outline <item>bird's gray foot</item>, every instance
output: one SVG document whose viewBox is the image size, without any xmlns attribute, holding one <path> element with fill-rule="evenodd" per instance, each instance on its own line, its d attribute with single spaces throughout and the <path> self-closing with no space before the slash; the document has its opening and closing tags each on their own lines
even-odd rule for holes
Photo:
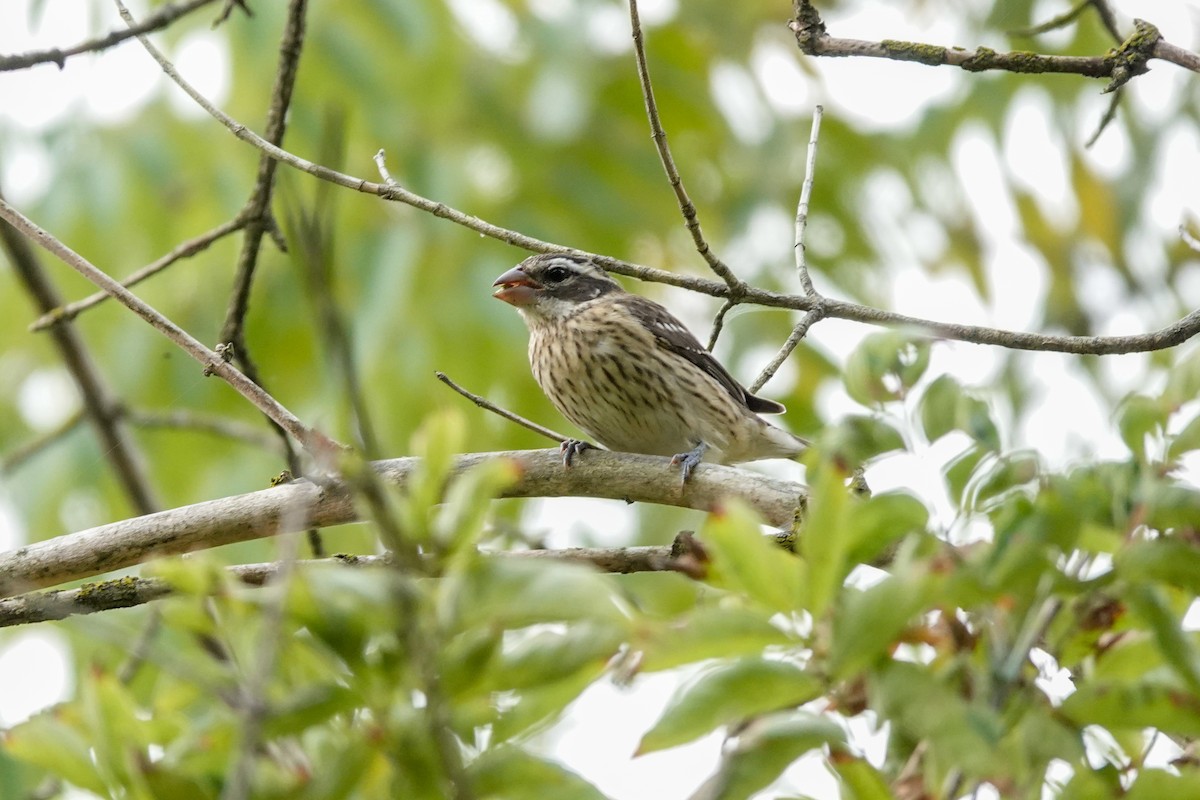
<svg viewBox="0 0 1200 800">
<path fill-rule="evenodd" d="M 692 450 L 673 456 L 671 463 L 680 467 L 682 475 L 682 482 L 686 483 L 692 472 L 701 462 L 709 446 L 703 442 L 699 442 Z"/>
<path fill-rule="evenodd" d="M 567 439 L 561 443 L 560 448 L 564 468 L 569 468 L 572 464 L 573 459 L 581 452 L 588 449 L 596 449 L 595 446 L 585 441 L 573 439 Z"/>
</svg>

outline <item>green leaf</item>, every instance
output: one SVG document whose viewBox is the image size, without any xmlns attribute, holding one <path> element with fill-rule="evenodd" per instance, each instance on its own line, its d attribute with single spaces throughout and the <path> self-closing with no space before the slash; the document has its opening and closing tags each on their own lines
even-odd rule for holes
<svg viewBox="0 0 1200 800">
<path fill-rule="evenodd" d="M 1119 798 L 1125 796 L 1125 790 L 1122 784 L 1122 773 L 1108 763 L 1098 769 L 1085 768 L 1076 768 L 1074 774 L 1064 787 L 1059 797 L 1063 800 L 1100 800 L 1104 798 Z"/>
<path fill-rule="evenodd" d="M 905 444 L 903 437 L 891 423 L 877 416 L 849 415 L 838 421 L 837 425 L 826 428 L 820 435 L 818 449 L 822 458 L 829 460 L 838 460 L 846 464 L 862 464 L 881 454 L 904 450 Z"/>
<path fill-rule="evenodd" d="M 842 781 L 842 797 L 846 800 L 894 800 L 895 796 L 892 792 L 887 781 L 882 774 L 863 758 L 852 757 L 845 754 L 836 753 L 831 760 L 834 769 Z"/>
<path fill-rule="evenodd" d="M 713 658 L 722 658 L 761 653 L 766 647 L 797 644 L 795 640 L 770 622 L 773 612 L 756 607 L 750 608 L 731 605 L 709 605 L 697 609 L 694 613 L 677 620 L 641 621 L 636 630 L 635 646 L 642 654 L 641 671 L 651 672 Z"/>
<path fill-rule="evenodd" d="M 1001 450 L 1001 444 L 998 429 L 992 418 L 988 403 L 981 399 L 970 396 L 964 396 L 959 413 L 959 427 L 970 436 L 981 446 L 994 452 Z"/>
<path fill-rule="evenodd" d="M 1193 545 L 1172 537 L 1161 537 L 1156 539 L 1139 541 L 1120 549 L 1114 559 L 1114 567 L 1121 577 L 1133 584 L 1167 583 L 1200 596 L 1200 551 Z"/>
<path fill-rule="evenodd" d="M 1165 798 L 1191 798 L 1200 797 L 1200 772 L 1193 767 L 1173 774 L 1164 770 L 1144 768 L 1140 770 L 1134 783 L 1124 795 L 1125 800 L 1161 800 Z"/>
<path fill-rule="evenodd" d="M 844 483 L 844 473 L 832 465 L 826 464 L 816 471 L 810 494 L 809 513 L 800 536 L 800 550 L 807 567 L 806 599 L 805 608 L 816 618 L 821 618 L 845 579 L 848 569 L 846 558 L 849 545 L 850 495 Z"/>
<path fill-rule="evenodd" d="M 1200 654 L 1187 634 L 1183 631 L 1181 622 L 1172 611 L 1158 586 L 1144 584 L 1133 586 L 1126 596 L 1130 606 L 1148 625 L 1150 630 L 1155 636 L 1166 661 L 1171 664 L 1193 694 L 1193 699 L 1200 698 Z"/>
<path fill-rule="evenodd" d="M 430 533 L 430 522 L 437 505 L 441 502 L 453 467 L 455 454 L 463 451 L 466 434 L 466 423 L 461 413 L 456 409 L 440 411 L 428 417 L 413 438 L 413 452 L 420 460 L 409 481 L 400 510 L 405 535 L 418 543 L 427 541 Z"/>
<path fill-rule="evenodd" d="M 1167 411 L 1161 402 L 1145 395 L 1131 394 L 1123 402 L 1117 412 L 1118 427 L 1123 441 L 1134 456 L 1141 461 L 1146 459 L 1146 437 L 1164 430 L 1167 422 Z"/>
<path fill-rule="evenodd" d="M 1162 395 L 1162 402 L 1167 409 L 1176 409 L 1188 402 L 1200 397 L 1200 350 L 1193 349 L 1190 353 L 1179 360 L 1172 368 L 1168 376 L 1167 384 Z"/>
<path fill-rule="evenodd" d="M 992 418 L 988 404 L 985 400 L 968 393 L 949 375 L 942 375 L 929 385 L 921 399 L 918 411 L 926 438 L 931 442 L 954 430 L 961 430 L 971 437 L 979 446 L 989 451 L 998 451 L 1001 446 L 998 430 Z"/>
<path fill-rule="evenodd" d="M 1078 687 L 1060 706 L 1060 711 L 1070 720 L 1078 725 L 1096 724 L 1114 731 L 1123 730 L 1140 730 L 1147 727 L 1153 727 L 1174 736 L 1200 736 L 1200 699 L 1177 688 L 1150 681 L 1122 683 L 1090 681 Z"/>
<path fill-rule="evenodd" d="M 1004 727 L 998 713 L 984 704 L 972 704 L 965 700 L 954 685 L 955 674 L 940 675 L 923 666 L 899 661 L 889 661 L 872 672 L 869 689 L 873 709 L 893 724 L 897 735 L 909 741 L 927 740 L 928 752 L 933 764 L 951 765 L 971 775 L 989 774 L 999 759 L 996 751 L 1003 735 Z"/>
<path fill-rule="evenodd" d="M 932 587 L 923 575 L 914 573 L 912 565 L 899 565 L 891 576 L 865 590 L 847 588 L 843 590 L 835 615 L 829 667 L 831 673 L 837 678 L 850 678 L 876 660 L 889 652 L 898 636 L 909 626 L 912 620 L 927 604 Z"/>
<path fill-rule="evenodd" d="M 542 800 L 547 797 L 556 800 L 606 800 L 602 793 L 578 775 L 553 761 L 535 756 L 515 746 L 505 745 L 487 750 L 467 766 L 467 774 L 475 795 L 482 798 L 503 798 L 507 800 Z"/>
<path fill-rule="evenodd" d="M 35 765 L 71 784 L 103 797 L 108 795 L 106 784 L 93 760 L 88 740 L 77 725 L 59 717 L 55 711 L 48 711 L 33 717 L 9 730 L 4 738 L 4 747 L 9 755 Z"/>
<path fill-rule="evenodd" d="M 711 556 L 707 580 L 714 585 L 741 594 L 775 611 L 790 611 L 799 606 L 804 565 L 796 556 L 780 547 L 762 533 L 760 520 L 749 506 L 739 501 L 731 501 L 722 509 L 708 517 L 700 539 Z"/>
<path fill-rule="evenodd" d="M 974 445 L 958 455 L 945 465 L 942 470 L 950 496 L 960 508 L 964 503 L 964 494 L 972 476 L 983 460 L 991 455 L 989 451 Z"/>
<path fill-rule="evenodd" d="M 964 396 L 962 388 L 951 375 L 942 375 L 933 381 L 925 391 L 921 398 L 918 409 L 922 426 L 926 438 L 930 443 L 958 427 L 959 410 Z"/>
<path fill-rule="evenodd" d="M 609 577 L 584 566 L 541 559 L 536 560 L 497 556 L 492 557 L 474 556 L 468 563 L 460 564 L 439 581 L 437 588 L 439 618 L 448 633 L 457 633 L 476 627 L 520 628 L 538 623 L 592 619 L 617 624 L 627 623 L 627 619 L 618 604 L 613 583 Z"/>
<path fill-rule="evenodd" d="M 978 474 L 978 479 L 973 486 L 972 501 L 976 506 L 985 507 L 992 501 L 1015 488 L 1021 487 L 1037 479 L 1042 471 L 1040 456 L 1034 451 L 1018 451 L 1004 454 L 994 461 L 990 462 L 985 470 Z"/>
<path fill-rule="evenodd" d="M 538 686 L 529 687 L 519 692 L 515 704 L 500 713 L 492 728 L 495 743 L 503 743 L 512 739 L 529 735 L 550 723 L 603 673 L 605 664 L 594 664 L 590 669 L 581 669 L 560 680 Z"/>
<path fill-rule="evenodd" d="M 829 745 L 842 745 L 845 741 L 845 733 L 837 724 L 826 718 L 805 712 L 786 712 L 756 719 L 739 732 L 735 746 L 725 753 L 720 769 L 707 787 L 712 790 L 703 796 L 717 800 L 744 800 L 771 783 L 794 761 L 809 751 Z"/>
<path fill-rule="evenodd" d="M 498 655 L 503 639 L 503 631 L 492 626 L 471 628 L 444 642 L 439 650 L 440 673 L 442 689 L 452 698 L 480 691 L 488 691 L 482 684 L 485 678 L 490 675 L 491 665 Z"/>
<path fill-rule="evenodd" d="M 582 620 L 569 626 L 565 631 L 545 630 L 532 633 L 510 649 L 506 649 L 489 670 L 484 682 L 494 690 L 522 689 L 562 680 L 584 669 L 593 674 L 615 655 L 626 638 L 627 627 L 599 621 Z"/>
<path fill-rule="evenodd" d="M 270 737 L 302 734 L 308 729 L 319 725 L 337 714 L 353 712 L 362 700 L 357 693 L 346 687 L 328 683 L 320 683 L 293 691 L 284 702 L 273 708 L 271 714 L 264 720 L 264 732 Z"/>
<path fill-rule="evenodd" d="M 909 335 L 896 331 L 887 331 L 869 335 L 850 355 L 846 362 L 844 381 L 848 392 L 853 399 L 865 406 L 877 407 L 884 402 L 902 399 L 923 374 L 929 363 L 929 343 L 927 338 Z"/>
<path fill-rule="evenodd" d="M 484 522 L 491 510 L 491 501 L 519 478 L 520 468 L 518 462 L 508 459 L 489 459 L 473 467 L 451 482 L 442 505 L 436 513 L 434 524 L 434 535 L 441 546 L 452 551 L 461 547 L 474 546 L 483 530 Z"/>
<path fill-rule="evenodd" d="M 674 694 L 660 718 L 641 740 L 636 753 L 641 755 L 685 743 L 707 734 L 720 726 L 733 724 L 768 711 L 794 707 L 820 696 L 821 681 L 794 665 L 781 661 L 750 657 L 710 669 L 690 685 L 683 687 Z"/>
<path fill-rule="evenodd" d="M 1176 461 L 1189 452 L 1200 450 L 1200 416 L 1197 416 L 1185 425 L 1180 431 L 1170 438 L 1167 453 L 1167 461 Z"/>
<path fill-rule="evenodd" d="M 914 496 L 906 492 L 897 491 L 872 496 L 862 501 L 850 503 L 846 546 L 848 564 L 872 563 L 905 535 L 925 530 L 928 520 L 928 509 Z"/>
</svg>

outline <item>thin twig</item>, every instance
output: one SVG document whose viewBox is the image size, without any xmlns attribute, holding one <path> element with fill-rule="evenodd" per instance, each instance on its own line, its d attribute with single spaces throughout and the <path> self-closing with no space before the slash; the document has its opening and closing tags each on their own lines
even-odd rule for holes
<svg viewBox="0 0 1200 800">
<path fill-rule="evenodd" d="M 107 460 L 134 509 L 141 514 L 151 513 L 159 508 L 145 459 L 120 417 L 120 400 L 106 382 L 90 353 L 86 342 L 74 326 L 64 325 L 53 330 L 52 338 L 62 360 L 80 393 L 83 411 L 92 425 L 99 439 L 103 458 Z M 62 304 L 62 297 L 45 272 L 29 241 L 20 232 L 28 233 L 2 210 L 12 208 L 0 196 L 0 213 L 8 222 L 0 221 L 0 238 L 16 273 L 41 313 Z"/>
<path fill-rule="evenodd" d="M 1102 23 L 1112 38 L 1118 43 L 1123 41 L 1123 37 L 1118 27 L 1114 13 L 1106 0 L 1089 0 L 1090 4 L 1096 11 Z"/>
<path fill-rule="evenodd" d="M 794 235 L 794 244 L 795 262 L 801 287 L 805 294 L 810 297 L 818 297 L 807 266 L 805 237 L 807 228 L 809 204 L 815 176 L 817 148 L 821 123 L 823 115 L 823 106 L 817 105 L 814 109 L 807 150 L 805 172 L 795 218 Z"/>
<path fill-rule="evenodd" d="M 805 313 L 795 326 L 777 353 L 756 378 L 747 388 L 752 394 L 757 392 L 772 378 L 783 363 L 791 354 L 813 324 L 825 317 L 821 311 L 815 309 Z"/>
<path fill-rule="evenodd" d="M 397 186 L 398 185 L 391 175 L 386 165 L 386 154 L 383 148 L 378 150 L 373 158 L 377 166 L 378 171 L 384 184 L 389 187 Z"/>
<path fill-rule="evenodd" d="M 128 654 L 126 659 L 117 670 L 117 680 L 126 686 L 133 681 L 141 666 L 145 663 L 151 646 L 162 629 L 162 616 L 160 608 L 156 607 L 150 612 L 136 641 L 127 650 Z M 38 597 L 30 596 L 29 610 L 47 609 L 51 611 L 57 607 L 62 616 L 48 616 L 43 619 L 60 619 L 75 613 L 91 613 L 89 612 L 76 612 L 69 610 L 81 601 L 86 587 L 82 587 L 71 592 L 47 592 Z M 55 595 L 65 595 L 73 593 L 77 593 L 73 601 Z M 137 594 L 135 587 L 129 587 L 132 591 L 127 592 L 127 596 L 133 594 L 136 598 Z M 140 603 L 132 602 L 128 604 L 114 607 L 127 607 Z M 0 608 L 6 601 L 0 600 Z M 42 621 L 34 618 L 29 621 Z M 142 579 L 133 579 L 135 583 Z"/>
<path fill-rule="evenodd" d="M 86 417 L 82 408 L 74 412 L 63 421 L 52 429 L 18 446 L 0 458 L 0 473 L 13 473 L 27 461 L 61 440 L 78 427 Z"/>
<path fill-rule="evenodd" d="M 23 69 L 42 63 L 54 63 L 61 69 L 65 67 L 66 58 L 87 52 L 98 52 L 109 48 L 138 34 L 163 29 L 179 18 L 214 1 L 212 0 L 189 0 L 181 3 L 163 5 L 150 14 L 134 29 L 128 29 L 114 31 L 102 37 L 89 40 L 65 49 L 55 48 L 8 56 L 0 55 L 0 72 Z"/>
<path fill-rule="evenodd" d="M 194 255 L 204 250 L 218 240 L 241 229 L 246 223 L 244 218 L 239 216 L 203 234 L 183 242 L 162 257 L 135 271 L 121 280 L 121 285 L 129 288 L 158 273 L 180 260 Z M 110 295 L 104 292 L 97 292 L 81 300 L 69 303 L 50 310 L 32 323 L 29 327 L 30 332 L 38 332 L 59 323 L 73 319 L 86 310 L 108 299 Z"/>
<path fill-rule="evenodd" d="M 322 463 L 326 461 L 329 454 L 343 448 L 322 433 L 305 425 L 270 395 L 230 364 L 218 353 L 208 348 L 148 304 L 130 292 L 113 279 L 0 198 L 0 216 L 20 231 L 92 282 L 106 291 L 169 339 L 205 367 L 206 373 L 219 375 L 244 397 L 279 424 Z"/>
<path fill-rule="evenodd" d="M 1097 125 L 1097 128 L 1085 143 L 1084 148 L 1091 148 L 1098 140 L 1100 136 L 1107 127 L 1116 117 L 1117 112 L 1124 94 L 1121 90 L 1112 93 L 1111 99 L 1105 113 Z"/>
<path fill-rule="evenodd" d="M 799 282 L 806 297 L 812 301 L 812 306 L 795 326 L 775 356 L 764 368 L 748 388 L 753 393 L 761 389 L 773 376 L 814 324 L 825 317 L 825 298 L 817 292 L 808 269 L 806 255 L 806 236 L 810 198 L 815 180 L 816 159 L 823 108 L 818 104 L 814 109 L 806 155 L 805 172 L 798 201 L 794 227 L 794 256 Z"/>
<path fill-rule="evenodd" d="M 392 184 L 376 183 L 322 166 L 271 144 L 217 108 L 180 76 L 171 63 L 146 39 L 141 42 L 173 81 L 235 136 L 289 166 L 330 183 L 387 200 L 401 202 L 494 239 L 534 252 L 554 252 L 589 257 L 608 271 L 641 280 L 667 284 L 719 298 L 729 298 L 733 293 L 728 285 L 718 281 L 674 273 L 541 240 L 489 222 Z M 1200 309 L 1155 332 L 1128 336 L 1068 336 L 1018 332 L 923 319 L 826 297 L 822 304 L 825 316 L 880 326 L 913 328 L 943 338 L 1015 349 L 1099 355 L 1144 352 L 1173 347 L 1200 333 Z M 808 311 L 814 307 L 813 299 L 803 295 L 787 294 L 746 286 L 738 301 L 769 307 Z"/>
<path fill-rule="evenodd" d="M 279 448 L 279 440 L 257 427 L 220 416 L 181 409 L 158 411 L 127 409 L 125 415 L 130 423 L 140 428 L 156 428 L 197 431 L 233 440 L 260 450 L 274 450 Z"/>
<path fill-rule="evenodd" d="M 437 371 L 435 375 L 437 379 L 479 407 L 492 412 L 506 419 L 554 441 L 560 443 L 567 441 L 569 437 L 565 436 L 494 404 L 482 396 L 473 393 L 456 383 L 443 372 Z"/>
<path fill-rule="evenodd" d="M 264 382 L 249 349 L 245 336 L 244 328 L 253 282 L 264 236 L 276 228 L 270 211 L 277 161 L 261 153 L 252 193 L 238 217 L 245 220 L 244 235 L 235 271 L 234 285 L 218 341 L 232 346 L 235 361 L 250 380 L 265 388 Z M 268 107 L 264 138 L 274 145 L 282 144 L 286 128 L 287 114 L 295 84 L 305 31 L 307 0 L 291 0 L 280 41 L 278 64 Z M 302 472 L 299 458 L 288 439 L 286 432 L 268 416 L 268 420 L 282 441 L 288 469 L 294 474 Z M 118 0 L 117 5 L 127 24 L 131 24 L 131 17 Z M 232 9 L 231 4 L 226 6 L 222 21 Z M 144 35 L 138 38 L 144 45 L 148 40 Z M 249 9 L 239 3 L 248 14 Z"/>
<path fill-rule="evenodd" d="M 707 345 L 707 349 L 711 352 L 715 347 L 720 334 L 723 330 L 725 319 L 727 315 L 737 304 L 735 300 L 727 298 L 718 311 L 714 318 L 709 338 Z"/>
<path fill-rule="evenodd" d="M 1050 19 L 1045 22 L 1021 29 L 1010 30 L 1008 35 L 1020 37 L 1031 37 L 1067 26 L 1084 12 L 1090 6 L 1094 6 L 1094 0 L 1081 0 L 1077 4 L 1065 12 Z"/>
<path fill-rule="evenodd" d="M 629 0 L 630 17 L 637 69 L 653 140 L 672 189 L 675 195 L 686 226 L 698 251 L 715 273 L 725 281 L 735 299 L 744 284 L 722 260 L 717 257 L 704 237 L 700 224 L 697 211 L 686 190 L 670 150 L 655 99 L 646 61 L 643 32 L 641 27 L 636 0 Z"/>
</svg>

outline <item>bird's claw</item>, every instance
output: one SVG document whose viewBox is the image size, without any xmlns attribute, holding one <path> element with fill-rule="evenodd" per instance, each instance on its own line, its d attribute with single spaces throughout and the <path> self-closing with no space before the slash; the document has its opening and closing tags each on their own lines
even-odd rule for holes
<svg viewBox="0 0 1200 800">
<path fill-rule="evenodd" d="M 573 460 L 578 454 L 587 449 L 596 449 L 595 446 L 585 441 L 573 439 L 567 439 L 561 443 L 560 448 L 564 468 L 570 468 Z"/>
<path fill-rule="evenodd" d="M 680 467 L 682 475 L 681 483 L 686 484 L 693 471 L 702 461 L 704 455 L 708 448 L 706 444 L 701 442 L 691 450 L 684 453 L 677 454 L 672 457 L 671 464 Z"/>
</svg>

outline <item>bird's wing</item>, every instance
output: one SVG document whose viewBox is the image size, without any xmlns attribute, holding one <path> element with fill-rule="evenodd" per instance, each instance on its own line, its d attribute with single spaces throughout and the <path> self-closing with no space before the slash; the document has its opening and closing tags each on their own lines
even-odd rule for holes
<svg viewBox="0 0 1200 800">
<path fill-rule="evenodd" d="M 714 379 L 739 402 L 752 412 L 769 414 L 782 413 L 786 410 L 783 405 L 771 400 L 755 396 L 741 386 L 684 325 L 660 305 L 646 298 L 632 294 L 622 298 L 632 315 L 647 329 L 652 333 L 660 346 L 669 351 L 684 358 Z"/>
</svg>

